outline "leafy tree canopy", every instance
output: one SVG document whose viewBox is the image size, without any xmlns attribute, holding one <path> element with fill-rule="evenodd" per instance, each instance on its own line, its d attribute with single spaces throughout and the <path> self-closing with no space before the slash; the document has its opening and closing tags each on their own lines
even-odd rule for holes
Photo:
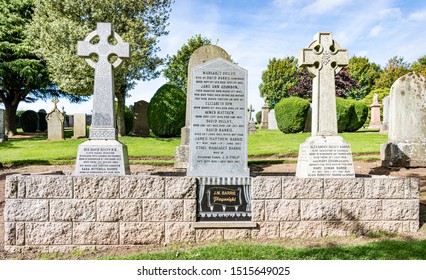
<svg viewBox="0 0 426 280">
<path fill-rule="evenodd" d="M 390 88 L 397 79 L 411 71 L 411 65 L 404 61 L 403 57 L 393 56 L 388 62 L 383 71 L 380 75 L 375 81 L 374 89 Z"/>
<path fill-rule="evenodd" d="M 418 61 L 413 62 L 412 67 L 412 71 L 414 71 L 421 74 L 426 77 L 426 55 L 421 57 L 417 60 Z"/>
<path fill-rule="evenodd" d="M 365 57 L 359 57 L 353 56 L 349 61 L 348 71 L 350 75 L 353 79 L 357 81 L 360 87 L 353 90 L 348 90 L 348 96 L 355 99 L 360 100 L 366 95 L 373 89 L 375 80 L 379 77 L 382 71 L 379 65 L 369 62 L 369 59 Z"/>
</svg>

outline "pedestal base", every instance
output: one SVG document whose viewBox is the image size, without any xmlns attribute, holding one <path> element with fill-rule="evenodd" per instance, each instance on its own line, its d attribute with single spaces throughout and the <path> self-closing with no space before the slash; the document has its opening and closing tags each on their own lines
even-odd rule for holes
<svg viewBox="0 0 426 280">
<path fill-rule="evenodd" d="M 380 153 L 382 162 L 382 166 L 391 167 L 426 167 L 426 142 L 417 142 L 411 143 L 390 143 L 382 144 L 380 148 Z"/>
<path fill-rule="evenodd" d="M 175 158 L 174 167 L 176 171 L 182 172 L 186 172 L 187 168 L 188 168 L 189 150 L 189 145 L 180 145 L 175 148 Z"/>
<path fill-rule="evenodd" d="M 77 159 L 76 168 L 74 174 L 77 175 L 113 175 L 118 176 L 130 174 L 127 147 L 116 140 L 89 140 L 79 145 Z"/>
<path fill-rule="evenodd" d="M 300 178 L 351 178 L 355 177 L 351 149 L 350 144 L 344 141 L 342 137 L 338 136 L 315 136 L 313 137 L 309 137 L 305 142 L 300 145 L 296 176 Z"/>
</svg>

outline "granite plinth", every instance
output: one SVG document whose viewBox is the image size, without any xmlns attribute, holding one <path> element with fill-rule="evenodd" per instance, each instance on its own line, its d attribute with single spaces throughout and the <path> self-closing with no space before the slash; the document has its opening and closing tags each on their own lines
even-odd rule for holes
<svg viewBox="0 0 426 280">
<path fill-rule="evenodd" d="M 426 141 L 424 142 L 418 142 L 388 143 L 382 144 L 380 148 L 380 153 L 382 162 L 382 166 L 391 167 L 422 167 L 426 166 Z"/>
</svg>

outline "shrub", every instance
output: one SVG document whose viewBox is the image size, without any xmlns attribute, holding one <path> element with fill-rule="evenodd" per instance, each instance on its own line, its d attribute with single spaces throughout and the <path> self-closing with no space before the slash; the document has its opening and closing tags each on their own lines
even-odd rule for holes
<svg viewBox="0 0 426 280">
<path fill-rule="evenodd" d="M 185 125 L 186 99 L 185 93 L 178 87 L 170 84 L 166 84 L 159 88 L 150 101 L 148 112 L 148 119 L 149 127 L 156 136 L 161 137 L 172 137 L 179 136 L 181 132 L 181 128 Z"/>
<path fill-rule="evenodd" d="M 347 99 L 350 100 L 353 104 L 353 109 L 354 107 L 353 113 L 350 118 L 350 120 L 345 129 L 346 132 L 354 132 L 361 128 L 364 124 L 367 118 L 368 114 L 368 108 L 363 102 L 355 100 L 353 100 Z"/>
<path fill-rule="evenodd" d="M 309 101 L 298 97 L 288 97 L 290 98 L 285 98 L 278 102 L 275 106 L 275 115 L 277 122 L 278 128 L 284 133 L 296 133 L 302 131 L 304 129 L 308 111 L 309 107 Z"/>
<path fill-rule="evenodd" d="M 47 130 L 47 126 L 46 115 L 47 115 L 45 110 L 40 110 L 37 112 L 38 120 L 38 129 L 41 131 L 45 131 Z"/>
<path fill-rule="evenodd" d="M 337 120 L 338 132 L 344 132 L 349 123 L 351 119 L 351 117 L 354 113 L 354 105 L 352 101 L 352 100 L 336 97 L 336 104 Z"/>
<path fill-rule="evenodd" d="M 258 124 L 260 124 L 261 123 L 262 111 L 258 111 L 260 112 L 257 112 L 255 116 L 256 122 Z"/>
<path fill-rule="evenodd" d="M 16 128 L 21 128 L 20 121 L 20 119 L 21 115 L 26 111 L 22 110 L 18 110 L 16 113 Z"/>
<path fill-rule="evenodd" d="M 125 127 L 126 131 L 126 135 L 128 135 L 133 128 L 133 118 L 134 120 L 133 112 L 126 106 L 125 105 L 124 115 Z M 117 108 L 118 104 L 116 101 L 114 105 L 115 107 L 115 113 L 117 112 Z M 116 118 L 117 120 L 117 117 Z"/>
<path fill-rule="evenodd" d="M 38 117 L 36 112 L 32 110 L 28 110 L 24 112 L 23 112 L 20 117 L 20 123 L 21 127 L 24 132 L 34 132 L 37 130 L 38 122 Z"/>
</svg>

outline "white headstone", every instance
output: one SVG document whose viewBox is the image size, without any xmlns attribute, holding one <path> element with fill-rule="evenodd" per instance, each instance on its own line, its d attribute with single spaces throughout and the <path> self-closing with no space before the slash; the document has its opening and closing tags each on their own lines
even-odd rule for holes
<svg viewBox="0 0 426 280">
<path fill-rule="evenodd" d="M 335 76 L 344 66 L 348 65 L 348 53 L 346 49 L 341 49 L 339 45 L 332 39 L 332 33 L 319 32 L 314 37 L 314 41 L 306 48 L 302 49 L 299 53 L 299 62 L 301 66 L 305 66 L 312 75 L 314 75 L 313 81 L 312 98 L 312 123 L 311 121 L 312 135 L 305 142 L 300 145 L 296 176 L 304 178 L 336 178 L 355 177 L 350 145 L 337 135 L 337 122 L 335 88 Z"/>
<path fill-rule="evenodd" d="M 64 140 L 64 116 L 57 108 L 57 104 L 59 100 L 57 98 L 53 98 L 52 101 L 54 103 L 54 107 L 51 112 L 46 115 L 47 126 L 48 134 L 48 138 L 46 139 L 53 141 Z"/>
<path fill-rule="evenodd" d="M 86 114 L 82 113 L 75 113 L 73 117 L 73 132 L 74 130 L 73 138 L 75 139 L 80 138 L 84 138 L 87 136 L 86 133 L 87 127 L 86 118 Z"/>
<path fill-rule="evenodd" d="M 0 109 L 0 142 L 2 142 L 7 141 L 7 137 L 5 133 L 5 111 L 4 109 Z"/>
<path fill-rule="evenodd" d="M 274 109 L 273 109 L 269 111 L 268 118 L 268 129 L 272 130 L 276 130 L 279 129 L 277 123 L 275 115 L 275 113 Z"/>
<path fill-rule="evenodd" d="M 382 99 L 383 113 L 383 122 L 380 128 L 380 132 L 383 133 L 388 133 L 389 125 L 389 112 L 390 100 L 389 96 L 387 96 Z"/>
<path fill-rule="evenodd" d="M 261 113 L 261 118 L 260 129 L 268 129 L 269 125 L 269 118 L 268 114 L 269 112 L 269 108 L 266 101 L 266 97 L 264 97 L 264 105 L 262 106 Z"/>
<path fill-rule="evenodd" d="M 390 91 L 389 112 L 389 124 L 388 143 L 381 145 L 381 157 L 383 165 L 393 167 L 426 167 L 426 161 L 426 78 L 420 74 L 414 73 L 409 73 L 399 78 L 392 86 Z"/>
<path fill-rule="evenodd" d="M 113 68 L 117 67 L 121 64 L 122 60 L 130 56 L 130 47 L 128 43 L 124 43 L 119 35 L 115 33 L 112 29 L 111 23 L 97 23 L 97 29 L 89 34 L 84 41 L 78 41 L 78 55 L 84 57 L 89 65 L 95 68 L 95 76 L 93 102 L 93 112 L 90 131 L 89 140 L 79 145 L 75 175 L 124 175 L 130 173 L 126 146 L 117 141 L 117 134 L 115 126 L 114 99 L 114 81 Z M 111 55 L 116 55 L 117 59 L 112 65 L 108 60 Z M 91 53 L 98 55 L 98 62 L 92 61 L 90 57 Z M 89 43 L 94 37 L 99 37 L 99 42 L 95 44 Z M 109 38 L 112 37 L 118 42 L 114 45 L 110 44 Z"/>
</svg>

